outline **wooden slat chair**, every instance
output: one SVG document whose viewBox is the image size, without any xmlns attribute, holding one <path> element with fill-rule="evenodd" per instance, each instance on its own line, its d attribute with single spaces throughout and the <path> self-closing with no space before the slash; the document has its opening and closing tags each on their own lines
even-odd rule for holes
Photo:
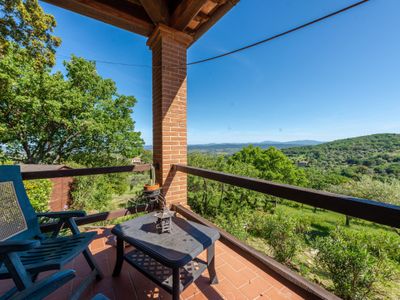
<svg viewBox="0 0 400 300">
<path fill-rule="evenodd" d="M 0 279 L 13 279 L 15 287 L 4 295 L 0 299 L 7 299 L 17 291 L 22 291 L 32 286 L 40 272 L 61 269 L 69 262 L 82 252 L 92 271 L 86 278 L 71 298 L 76 300 L 95 278 L 101 279 L 102 275 L 89 250 L 88 246 L 95 236 L 95 232 L 80 233 L 74 219 L 85 215 L 84 211 L 75 211 L 40 213 L 35 212 L 27 196 L 22 180 L 19 166 L 0 166 Z M 56 230 L 49 236 L 44 235 L 40 230 L 39 221 L 40 216 L 58 220 Z M 73 233 L 69 236 L 58 236 L 60 231 L 68 226 Z"/>
</svg>

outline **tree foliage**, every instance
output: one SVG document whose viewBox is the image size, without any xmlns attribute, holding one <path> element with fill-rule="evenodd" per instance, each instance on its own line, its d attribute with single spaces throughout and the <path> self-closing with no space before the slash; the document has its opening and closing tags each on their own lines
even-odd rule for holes
<svg viewBox="0 0 400 300">
<path fill-rule="evenodd" d="M 0 62 L 0 93 L 1 97 L 0 108 L 0 143 L 5 145 L 6 153 L 13 158 L 29 163 L 58 163 L 62 161 L 74 161 L 87 165 L 106 163 L 115 156 L 132 157 L 138 154 L 143 144 L 140 134 L 134 130 L 134 122 L 131 117 L 132 110 L 137 100 L 132 96 L 118 95 L 115 83 L 109 79 L 104 79 L 97 73 L 95 64 L 78 57 L 72 56 L 71 60 L 64 63 L 66 71 L 65 77 L 61 72 L 50 73 L 49 71 L 37 72 L 34 67 L 34 63 L 26 49 L 17 48 L 14 44 L 9 50 L 4 58 Z"/>
<path fill-rule="evenodd" d="M 45 212 L 49 210 L 49 204 L 50 196 L 52 188 L 52 182 L 47 179 L 42 179 L 38 180 L 32 180 L 24 181 L 24 185 L 29 199 L 33 207 L 36 212 Z"/>
<path fill-rule="evenodd" d="M 20 48 L 24 48 L 34 60 L 34 64 L 35 68 L 52 67 L 55 62 L 55 54 L 56 48 L 60 45 L 61 40 L 52 34 L 56 25 L 56 21 L 52 15 L 46 14 L 40 6 L 37 0 L 0 0 L 0 56 L 4 55 L 12 44 L 16 44 Z"/>
<path fill-rule="evenodd" d="M 267 149 L 262 149 L 259 147 L 248 146 L 233 155 L 228 161 L 239 161 L 254 166 L 260 173 L 260 178 L 277 182 L 299 185 L 305 185 L 307 181 L 303 170 L 296 167 L 293 163 L 282 151 L 275 148 L 274 146 Z"/>
<path fill-rule="evenodd" d="M 364 136 L 334 141 L 314 146 L 307 146 L 290 148 L 281 150 L 289 157 L 295 161 L 306 161 L 309 167 L 320 169 L 320 170 L 334 172 L 350 178 L 358 179 L 362 176 L 369 175 L 381 180 L 388 178 L 400 178 L 400 134 L 373 134 L 375 135 Z"/>
<path fill-rule="evenodd" d="M 381 181 L 375 180 L 368 176 L 364 176 L 359 180 L 354 180 L 348 181 L 339 185 L 331 185 L 328 190 L 335 193 L 347 195 L 359 198 L 369 199 L 386 203 L 391 203 L 396 205 L 400 205 L 400 181 L 396 180 L 391 180 Z"/>
</svg>

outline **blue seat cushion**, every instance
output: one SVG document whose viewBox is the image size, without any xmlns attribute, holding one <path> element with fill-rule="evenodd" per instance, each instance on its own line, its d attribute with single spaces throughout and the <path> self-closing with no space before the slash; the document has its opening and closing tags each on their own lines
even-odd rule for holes
<svg viewBox="0 0 400 300">
<path fill-rule="evenodd" d="M 21 252 L 20 255 L 21 260 L 27 271 L 33 274 L 45 271 L 61 269 L 66 264 L 73 259 L 83 251 L 85 250 L 96 235 L 96 232 L 86 232 L 75 235 L 62 237 L 44 239 L 39 247 L 30 250 L 25 252 Z M 4 264 L 3 263 L 0 269 L 0 279 L 12 278 Z"/>
</svg>

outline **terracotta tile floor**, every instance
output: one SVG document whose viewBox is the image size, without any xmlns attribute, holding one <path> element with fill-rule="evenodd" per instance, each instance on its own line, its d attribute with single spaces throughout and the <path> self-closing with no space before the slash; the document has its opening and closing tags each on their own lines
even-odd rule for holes
<svg viewBox="0 0 400 300">
<path fill-rule="evenodd" d="M 183 299 L 274 299 L 304 299 L 269 274 L 263 271 L 222 243 L 217 241 L 216 248 L 216 266 L 219 283 L 213 286 L 209 285 L 209 279 L 207 271 L 181 294 Z M 153 283 L 125 262 L 120 276 L 116 279 L 111 276 L 115 261 L 115 255 L 114 240 L 108 228 L 104 230 L 98 230 L 99 236 L 90 244 L 90 249 L 105 275 L 104 279 L 96 283 L 88 289 L 82 299 L 90 299 L 94 294 L 101 293 L 112 299 L 171 299 L 170 295 Z M 67 299 L 70 294 L 90 271 L 82 255 L 70 263 L 67 267 L 77 271 L 76 278 L 48 297 L 49 300 L 60 300 Z M 0 295 L 10 286 L 11 282 L 0 281 Z M 205 252 L 200 256 L 205 260 Z"/>
</svg>

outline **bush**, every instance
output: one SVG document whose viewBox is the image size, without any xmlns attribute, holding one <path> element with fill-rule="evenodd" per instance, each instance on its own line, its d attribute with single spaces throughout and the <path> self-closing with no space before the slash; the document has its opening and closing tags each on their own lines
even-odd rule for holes
<svg viewBox="0 0 400 300">
<path fill-rule="evenodd" d="M 360 180 L 356 181 L 350 181 L 337 186 L 332 186 L 328 188 L 328 190 L 335 193 L 348 195 L 350 196 L 369 199 L 387 203 L 391 203 L 396 205 L 400 205 L 400 181 L 392 179 L 383 182 L 372 178 L 368 176 L 363 176 Z"/>
<path fill-rule="evenodd" d="M 264 236 L 273 250 L 275 259 L 282 263 L 289 264 L 296 255 L 300 248 L 303 235 L 308 229 L 309 227 L 298 220 L 294 218 L 278 213 L 278 214 L 267 217 L 264 224 L 263 233 Z"/>
<path fill-rule="evenodd" d="M 240 212 L 240 214 L 228 213 L 221 214 L 216 217 L 214 221 L 216 225 L 222 228 L 239 239 L 245 241 L 248 236 L 248 230 L 250 217 L 250 213 L 245 209 Z"/>
<path fill-rule="evenodd" d="M 38 180 L 34 180 L 24 181 L 24 184 L 27 194 L 32 205 L 37 212 L 44 212 L 49 210 L 49 205 L 50 195 L 52 188 L 52 182 L 47 179 L 42 179 Z"/>
<path fill-rule="evenodd" d="M 109 210 L 113 208 L 112 199 L 114 195 L 122 195 L 129 187 L 130 183 L 129 174 L 125 173 L 112 174 L 91 176 L 81 176 L 75 177 L 71 185 L 71 192 L 72 202 L 70 206 L 73 209 L 84 210 L 88 212 L 101 211 Z M 83 166 L 73 162 L 68 162 L 68 165 L 75 168 L 84 167 L 93 167 L 91 166 Z M 123 165 L 123 162 L 117 161 L 114 162 L 115 165 Z"/>
<path fill-rule="evenodd" d="M 333 289 L 336 294 L 344 299 L 365 299 L 373 295 L 374 291 L 374 285 L 383 279 L 388 280 L 392 275 L 392 271 L 382 253 L 379 258 L 375 256 L 370 252 L 366 240 L 361 235 L 347 233 L 340 229 L 336 229 L 330 236 L 317 238 L 315 244 L 318 251 L 316 258 L 317 264 L 322 271 L 327 273 L 333 284 Z"/>
<path fill-rule="evenodd" d="M 72 209 L 85 210 L 89 212 L 94 211 L 99 211 L 106 210 L 110 209 L 113 192 L 110 183 L 105 175 L 100 175 L 98 176 L 88 176 L 76 177 L 73 182 L 71 188 L 72 203 L 71 205 Z"/>
</svg>

